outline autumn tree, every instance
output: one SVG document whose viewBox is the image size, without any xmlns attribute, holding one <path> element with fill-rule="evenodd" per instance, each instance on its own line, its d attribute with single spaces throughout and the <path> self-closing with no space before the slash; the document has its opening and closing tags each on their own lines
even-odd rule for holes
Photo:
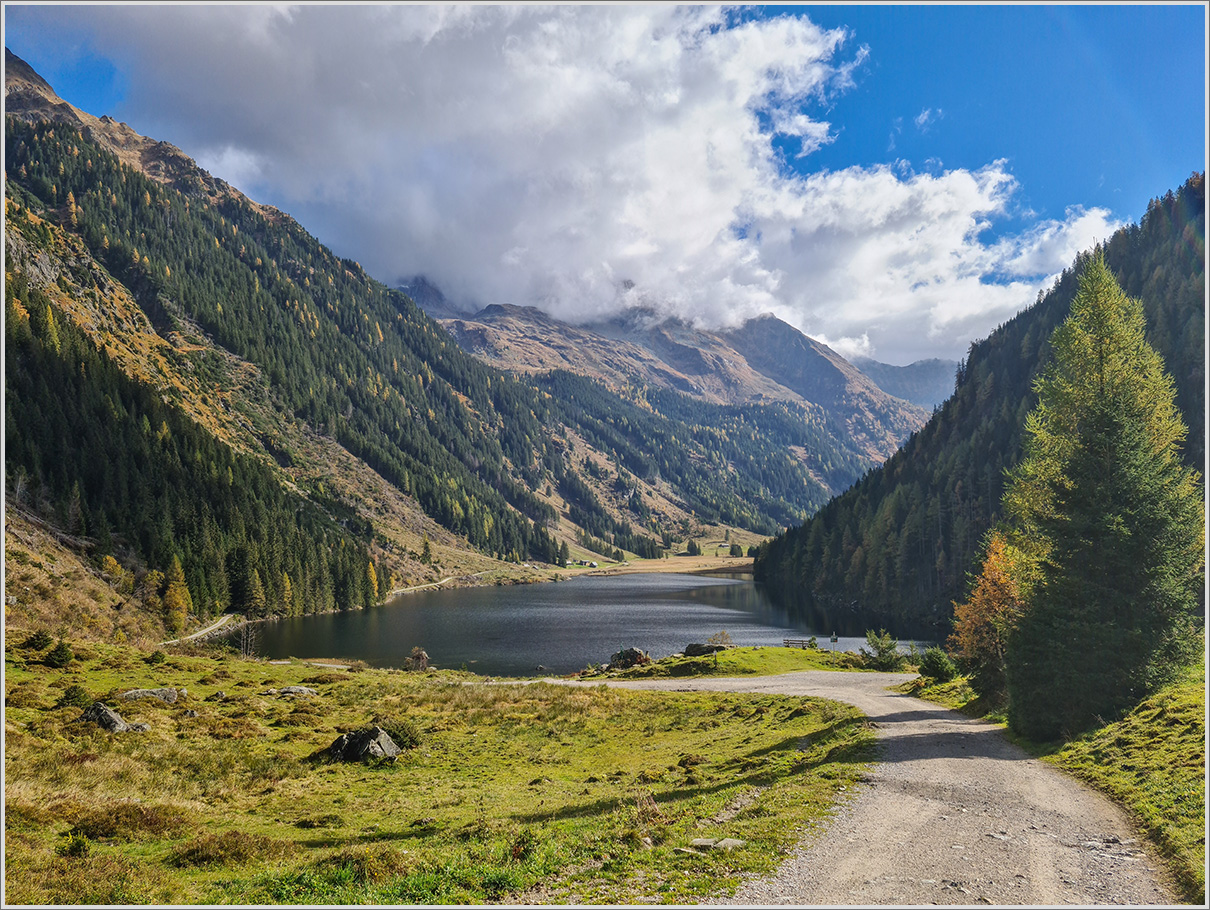
<svg viewBox="0 0 1210 910">
<path fill-rule="evenodd" d="M 1174 386 L 1155 350 L 1145 341 L 1142 305 L 1123 294 L 1100 254 L 1087 262 L 1068 318 L 1052 334 L 1053 361 L 1035 383 L 1039 402 L 1026 421 L 1025 458 L 1011 478 L 1004 509 L 1036 574 L 1022 615 L 1008 638 L 1006 664 L 1011 724 L 1018 731 L 1039 740 L 1075 733 L 1130 706 L 1179 671 L 1195 648 L 1196 619 L 1203 582 L 1204 523 L 1199 478 L 1178 456 L 1187 432 L 1174 402 Z"/>
<path fill-rule="evenodd" d="M 982 568 L 966 602 L 954 604 L 954 630 L 947 644 L 969 674 L 972 686 L 982 695 L 998 701 L 1005 695 L 1005 657 L 1008 635 L 1022 611 L 1021 588 L 1017 555 L 1012 549 L 1002 531 L 990 533 Z"/>
<path fill-rule="evenodd" d="M 179 635 L 184 629 L 186 618 L 192 610 L 192 599 L 179 558 L 175 554 L 166 577 L 166 585 L 162 602 L 165 625 L 171 635 Z"/>
</svg>

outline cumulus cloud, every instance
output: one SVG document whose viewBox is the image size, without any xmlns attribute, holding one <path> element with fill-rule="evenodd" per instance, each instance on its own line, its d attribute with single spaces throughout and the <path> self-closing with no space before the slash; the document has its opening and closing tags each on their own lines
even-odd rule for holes
<svg viewBox="0 0 1210 910">
<path fill-rule="evenodd" d="M 901 363 L 920 356 L 959 356 L 970 340 L 1033 301 L 1040 281 L 1071 261 L 1068 253 L 1109 227 L 1108 212 L 1075 210 L 1015 238 L 979 240 L 994 219 L 1005 217 L 1017 185 L 1003 161 L 975 170 L 915 172 L 905 163 L 813 173 L 800 166 L 837 135 L 829 114 L 869 52 L 843 30 L 824 30 L 803 17 L 747 18 L 713 7 L 623 6 L 173 6 L 81 6 L 59 13 L 64 29 L 87 29 L 130 75 L 122 117 L 147 134 L 170 139 L 254 197 L 280 205 L 342 255 L 352 256 L 385 282 L 422 273 L 467 309 L 494 302 L 538 305 L 561 318 L 583 322 L 639 305 L 709 326 L 729 325 L 768 311 L 843 350 Z M 914 122 L 923 131 L 942 114 L 926 107 Z"/>
</svg>

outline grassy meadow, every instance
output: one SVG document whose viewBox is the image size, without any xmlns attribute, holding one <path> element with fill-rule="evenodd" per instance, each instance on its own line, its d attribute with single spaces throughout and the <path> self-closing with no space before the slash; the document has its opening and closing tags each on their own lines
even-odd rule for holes
<svg viewBox="0 0 1210 910">
<path fill-rule="evenodd" d="M 5 642 L 6 899 L 8 903 L 294 903 L 689 902 L 727 895 L 744 873 L 771 870 L 862 774 L 872 755 L 873 734 L 855 709 L 816 699 L 717 694 L 662 694 L 536 683 L 488 684 L 464 672 L 318 668 L 298 662 L 268 663 L 196 647 L 156 652 L 72 641 L 73 660 L 59 669 L 46 663 L 54 646 L 23 647 L 28 634 L 9 628 Z M 393 762 L 340 764 L 314 757 L 344 731 L 358 729 L 377 721 L 409 748 Z M 103 699 L 128 721 L 149 723 L 149 731 L 112 734 L 75 720 L 94 699 Z M 115 698 L 132 687 L 186 688 L 188 696 L 175 703 Z M 746 843 L 731 850 L 693 848 L 694 838 L 734 838 Z M 269 692 L 287 685 L 307 685 L 317 696 L 285 697 Z M 786 649 L 745 649 L 751 662 Z"/>
</svg>

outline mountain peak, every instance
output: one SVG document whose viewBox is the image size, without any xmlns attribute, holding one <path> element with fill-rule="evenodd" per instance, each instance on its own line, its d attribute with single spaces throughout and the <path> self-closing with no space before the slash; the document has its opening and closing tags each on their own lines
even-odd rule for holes
<svg viewBox="0 0 1210 910">
<path fill-rule="evenodd" d="M 172 143 L 142 136 L 128 125 L 108 115 L 98 117 L 81 110 L 58 96 L 54 89 L 28 63 L 5 47 L 5 113 L 28 123 L 46 122 L 68 126 L 115 155 L 120 161 L 153 179 L 191 195 L 203 195 L 216 199 L 223 197 L 239 197 L 262 214 L 275 220 L 284 216 L 277 209 L 254 202 L 222 180 L 212 176 Z"/>
</svg>

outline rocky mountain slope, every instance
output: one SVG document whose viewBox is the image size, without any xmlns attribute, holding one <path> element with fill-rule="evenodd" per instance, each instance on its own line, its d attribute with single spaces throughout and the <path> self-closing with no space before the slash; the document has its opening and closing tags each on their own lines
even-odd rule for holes
<svg viewBox="0 0 1210 910">
<path fill-rule="evenodd" d="M 731 405 L 778 402 L 819 408 L 862 452 L 876 462 L 885 459 L 928 418 L 924 408 L 891 396 L 838 354 L 771 315 L 751 320 L 737 329 L 711 332 L 674 320 L 656 321 L 651 313 L 637 312 L 605 322 L 577 326 L 562 322 L 533 307 L 492 305 L 471 316 L 445 317 L 439 320 L 464 350 L 501 369 L 525 373 L 564 370 L 601 381 L 618 392 L 641 384 L 680 392 L 703 401 Z M 443 299 L 430 293 L 425 298 L 433 313 L 449 312 Z"/>
<path fill-rule="evenodd" d="M 853 438 L 839 415 L 751 369 L 746 380 L 769 391 L 741 405 L 686 395 L 640 379 L 606 384 L 564 370 L 516 379 L 468 355 L 410 300 L 324 248 L 288 215 L 253 202 L 199 168 L 180 150 L 74 108 L 21 61 L 6 55 L 6 279 L 7 501 L 76 543 L 83 563 L 135 606 L 166 622 L 183 609 L 192 623 L 227 608 L 264 615 L 368 604 L 392 588 L 452 575 L 538 578 L 566 556 L 665 556 L 715 525 L 731 527 L 745 544 L 805 517 L 883 457 L 894 430 Z"/>
</svg>

